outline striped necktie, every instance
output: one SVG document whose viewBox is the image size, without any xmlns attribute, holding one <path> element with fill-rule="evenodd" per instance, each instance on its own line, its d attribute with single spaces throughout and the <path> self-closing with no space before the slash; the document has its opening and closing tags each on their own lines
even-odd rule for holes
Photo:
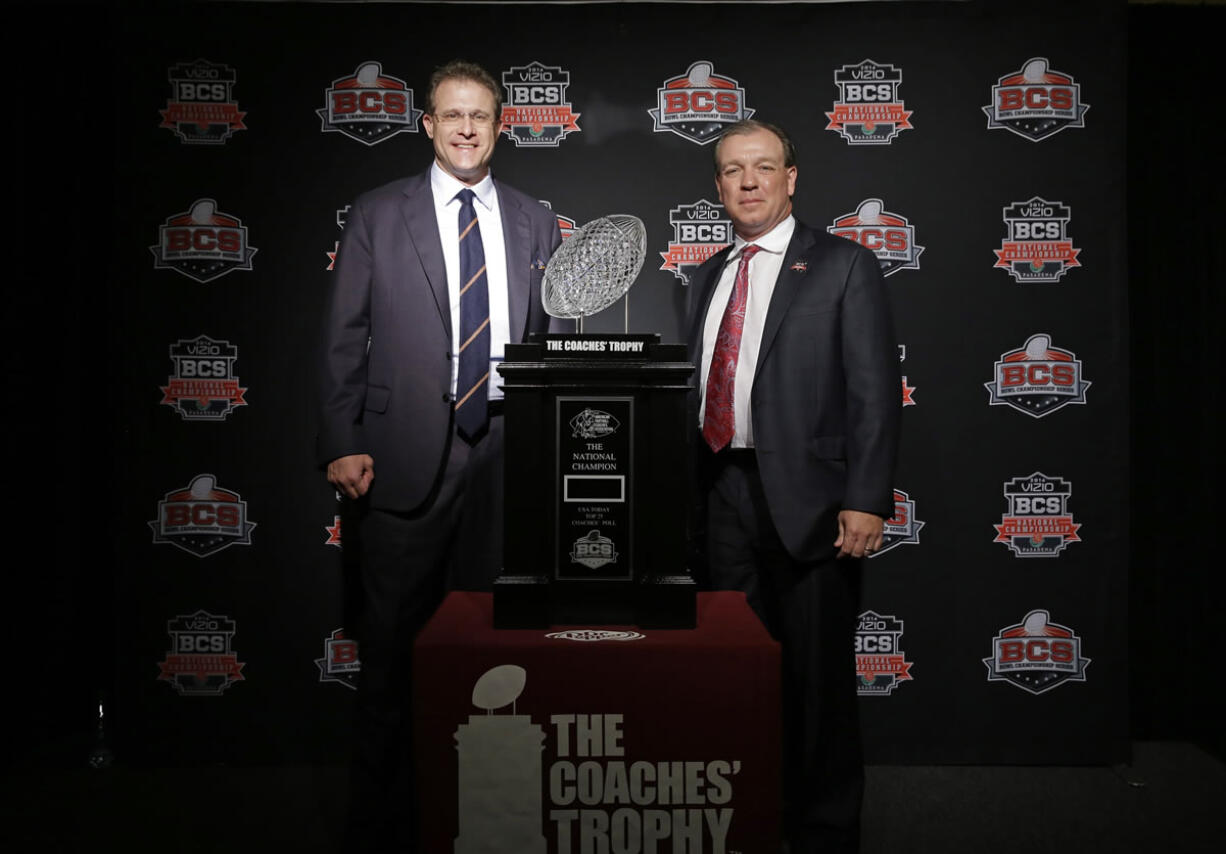
<svg viewBox="0 0 1226 854">
<path fill-rule="evenodd" d="M 459 365 L 455 409 L 457 430 L 470 445 L 479 439 L 488 425 L 488 389 L 490 365 L 489 299 L 484 250 L 473 201 L 474 191 L 466 188 L 457 193 L 461 203 L 458 221 L 460 260 L 460 330 Z"/>
</svg>

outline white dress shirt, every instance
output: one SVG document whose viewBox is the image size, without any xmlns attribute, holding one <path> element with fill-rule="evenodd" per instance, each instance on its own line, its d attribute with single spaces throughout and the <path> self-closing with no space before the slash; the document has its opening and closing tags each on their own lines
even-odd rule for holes
<svg viewBox="0 0 1226 854">
<path fill-rule="evenodd" d="M 761 250 L 749 260 L 749 283 L 746 310 L 734 383 L 734 433 L 729 448 L 753 448 L 751 400 L 752 381 L 756 368 L 766 315 L 787 247 L 791 240 L 795 227 L 795 217 L 789 216 L 770 231 L 756 240 L 747 242 L 739 236 L 735 237 L 733 250 L 726 261 L 708 307 L 704 328 L 701 373 L 701 398 L 699 410 L 699 426 L 701 430 L 705 414 L 707 380 L 718 331 L 730 297 L 743 248 L 751 242 Z"/>
<path fill-rule="evenodd" d="M 476 186 L 468 187 L 475 193 L 474 206 L 480 231 L 485 259 L 490 313 L 490 380 L 488 386 L 489 400 L 501 399 L 503 395 L 501 375 L 496 372 L 496 364 L 503 360 L 506 344 L 510 339 L 506 254 L 498 196 L 491 177 L 488 173 Z M 458 219 L 462 203 L 455 197 L 467 185 L 443 171 L 435 161 L 431 167 L 430 180 L 437 222 L 443 250 L 448 286 L 452 332 L 452 354 L 458 353 L 460 339 L 460 263 Z M 459 365 L 458 356 L 452 360 L 451 393 L 455 396 Z"/>
</svg>

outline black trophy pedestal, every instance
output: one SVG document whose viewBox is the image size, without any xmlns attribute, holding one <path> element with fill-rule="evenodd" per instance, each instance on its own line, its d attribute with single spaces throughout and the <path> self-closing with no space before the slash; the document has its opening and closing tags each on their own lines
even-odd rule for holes
<svg viewBox="0 0 1226 854">
<path fill-rule="evenodd" d="M 503 570 L 494 585 L 494 622 L 496 628 L 540 628 L 552 625 L 601 625 L 630 624 L 655 628 L 692 628 L 695 624 L 695 585 L 686 567 L 689 439 L 685 406 L 693 367 L 687 360 L 684 345 L 660 344 L 658 335 L 583 334 L 534 336 L 529 343 L 508 345 L 501 371 L 505 396 L 505 521 Z"/>
</svg>

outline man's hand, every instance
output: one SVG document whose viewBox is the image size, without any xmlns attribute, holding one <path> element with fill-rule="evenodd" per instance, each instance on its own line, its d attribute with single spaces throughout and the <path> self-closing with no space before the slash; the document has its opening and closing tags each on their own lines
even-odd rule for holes
<svg viewBox="0 0 1226 854">
<path fill-rule="evenodd" d="M 840 549 L 837 558 L 850 557 L 861 558 L 878 550 L 882 545 L 884 522 L 882 518 L 874 514 L 852 510 L 841 510 L 838 516 L 839 536 L 834 543 L 835 547 Z"/>
<path fill-rule="evenodd" d="M 327 468 L 327 480 L 350 499 L 357 499 L 368 491 L 373 480 L 373 458 L 366 454 L 354 454 L 340 457 L 330 462 Z"/>
</svg>

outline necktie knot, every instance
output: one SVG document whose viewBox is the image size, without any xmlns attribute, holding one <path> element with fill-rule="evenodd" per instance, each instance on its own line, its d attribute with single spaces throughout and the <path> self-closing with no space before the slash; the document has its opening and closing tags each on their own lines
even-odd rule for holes
<svg viewBox="0 0 1226 854">
<path fill-rule="evenodd" d="M 469 188 L 463 188 L 458 192 L 456 196 L 461 202 L 463 206 L 468 207 L 472 206 L 475 195 L 474 191 Z"/>
<path fill-rule="evenodd" d="M 749 260 L 761 250 L 761 247 L 756 244 L 748 244 L 742 249 L 741 256 L 741 263 L 748 263 Z"/>
</svg>

